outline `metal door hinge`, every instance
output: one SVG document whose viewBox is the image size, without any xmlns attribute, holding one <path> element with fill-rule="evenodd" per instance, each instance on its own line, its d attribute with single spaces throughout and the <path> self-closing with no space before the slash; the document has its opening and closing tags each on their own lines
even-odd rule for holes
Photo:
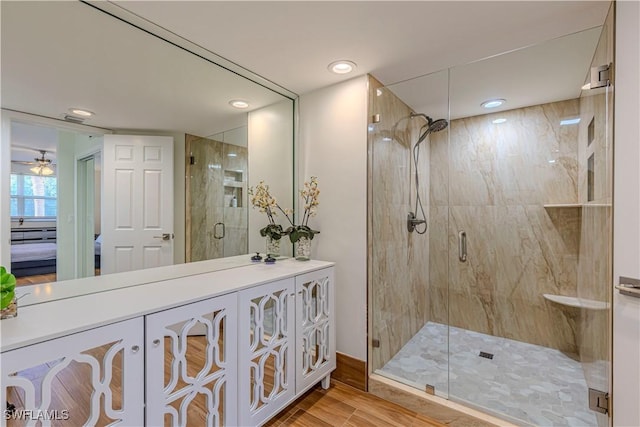
<svg viewBox="0 0 640 427">
<path fill-rule="evenodd" d="M 612 77 L 610 72 L 611 68 L 611 64 L 609 64 L 591 68 L 590 79 L 590 84 L 589 88 L 593 89 L 601 87 L 604 87 L 608 85 Z"/>
<path fill-rule="evenodd" d="M 379 348 L 380 346 L 380 340 L 378 339 L 372 339 L 372 347 L 375 348 Z"/>
<path fill-rule="evenodd" d="M 427 384 L 425 386 L 425 391 L 426 393 L 431 395 L 435 395 L 435 388 L 433 385 Z"/>
<path fill-rule="evenodd" d="M 607 414 L 609 413 L 609 393 L 601 391 L 595 389 L 589 388 L 589 409 L 600 413 Z"/>
<path fill-rule="evenodd" d="M 195 157 L 192 155 L 190 155 L 189 158 L 189 164 L 191 165 L 195 165 Z"/>
</svg>

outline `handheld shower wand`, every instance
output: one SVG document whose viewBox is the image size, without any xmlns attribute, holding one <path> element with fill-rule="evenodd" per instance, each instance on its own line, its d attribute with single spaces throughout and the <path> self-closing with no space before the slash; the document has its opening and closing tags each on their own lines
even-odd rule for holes
<svg viewBox="0 0 640 427">
<path fill-rule="evenodd" d="M 407 219 L 407 228 L 409 232 L 415 231 L 419 234 L 424 234 L 427 230 L 426 217 L 420 197 L 418 169 L 418 164 L 420 148 L 420 144 L 424 141 L 429 134 L 443 130 L 448 126 L 447 120 L 443 119 L 434 120 L 430 117 L 423 113 L 411 113 L 410 118 L 423 117 L 428 123 L 421 128 L 421 132 L 417 141 L 413 148 L 413 155 L 415 174 L 415 182 L 416 202 L 414 212 L 409 212 Z M 416 227 L 423 224 L 425 225 L 424 229 L 420 230 Z M 417 217 L 418 209 L 420 210 L 421 218 Z"/>
</svg>

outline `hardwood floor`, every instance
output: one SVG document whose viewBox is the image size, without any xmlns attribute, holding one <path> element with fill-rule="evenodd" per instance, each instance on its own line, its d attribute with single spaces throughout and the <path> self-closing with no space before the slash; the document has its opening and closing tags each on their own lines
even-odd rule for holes
<svg viewBox="0 0 640 427">
<path fill-rule="evenodd" d="M 18 286 L 38 284 L 56 282 L 56 273 L 50 273 L 52 274 L 35 275 L 31 276 L 27 276 L 16 278 L 16 285 Z M 100 276 L 100 269 L 95 269 L 95 276 Z"/>
<path fill-rule="evenodd" d="M 323 427 L 327 426 L 368 427 L 373 426 L 432 427 L 445 427 L 445 425 L 435 420 L 419 414 L 365 392 L 356 389 L 348 385 L 332 380 L 330 389 L 324 390 L 318 386 L 312 389 L 266 424 L 266 426 L 304 426 Z"/>
<path fill-rule="evenodd" d="M 55 282 L 56 280 L 56 273 L 50 273 L 52 274 L 35 275 L 31 276 L 27 276 L 16 278 L 16 286 L 26 285 L 30 285 L 37 284 Z"/>
</svg>

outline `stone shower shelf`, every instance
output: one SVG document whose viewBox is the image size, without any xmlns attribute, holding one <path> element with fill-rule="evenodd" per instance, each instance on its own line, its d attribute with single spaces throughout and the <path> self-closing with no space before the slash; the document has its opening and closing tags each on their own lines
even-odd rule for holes
<svg viewBox="0 0 640 427">
<path fill-rule="evenodd" d="M 553 302 L 563 305 L 577 308 L 581 308 L 595 310 L 605 310 L 609 308 L 609 303 L 605 302 L 586 299 L 582 299 L 575 297 L 566 296 L 550 294 L 543 294 L 544 298 Z"/>
<path fill-rule="evenodd" d="M 611 204 L 597 204 L 589 203 L 583 204 L 577 203 L 575 204 L 545 204 L 542 206 L 546 209 L 568 209 L 588 207 L 611 207 Z"/>
</svg>

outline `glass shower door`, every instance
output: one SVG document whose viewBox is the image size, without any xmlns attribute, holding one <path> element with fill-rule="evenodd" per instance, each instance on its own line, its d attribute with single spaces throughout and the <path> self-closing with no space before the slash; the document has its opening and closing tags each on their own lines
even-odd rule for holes
<svg viewBox="0 0 640 427">
<path fill-rule="evenodd" d="M 187 261 L 198 261 L 244 254 L 248 252 L 247 219 L 248 215 L 247 202 L 248 159 L 246 144 L 246 126 L 205 138 L 187 135 L 186 140 L 187 162 L 186 169 L 188 178 L 186 196 L 187 211 Z M 233 143 L 222 142 L 226 139 Z"/>
<path fill-rule="evenodd" d="M 448 192 L 445 174 L 433 174 L 432 166 L 446 155 L 448 142 L 447 129 L 434 128 L 433 132 L 425 133 L 430 125 L 441 119 L 448 120 L 448 75 L 447 70 L 418 78 L 422 91 L 413 91 L 411 81 L 385 87 L 371 77 L 369 83 L 369 109 L 372 120 L 368 127 L 369 159 L 369 238 L 371 326 L 370 357 L 371 372 L 442 397 L 448 396 L 447 265 L 447 214 Z"/>
<path fill-rule="evenodd" d="M 513 422 L 544 426 L 581 425 L 607 425 L 607 417 L 589 408 L 590 387 L 609 391 L 610 345 L 609 309 L 611 286 L 611 179 L 610 100 L 606 89 L 581 90 L 585 77 L 598 60 L 608 64 L 606 49 L 611 46 L 611 28 L 608 21 L 604 28 L 595 28 L 521 50 L 450 69 L 451 130 L 448 157 L 449 197 L 449 398 Z M 557 80 L 557 70 L 576 66 L 575 81 L 555 86 L 558 94 L 545 98 L 538 96 L 539 88 Z M 482 108 L 483 101 L 502 98 L 503 105 L 492 110 Z M 551 64 L 555 66 L 542 69 L 535 64 Z M 512 77 L 499 70 L 510 70 Z M 499 81 L 488 76 L 501 75 Z"/>
</svg>

